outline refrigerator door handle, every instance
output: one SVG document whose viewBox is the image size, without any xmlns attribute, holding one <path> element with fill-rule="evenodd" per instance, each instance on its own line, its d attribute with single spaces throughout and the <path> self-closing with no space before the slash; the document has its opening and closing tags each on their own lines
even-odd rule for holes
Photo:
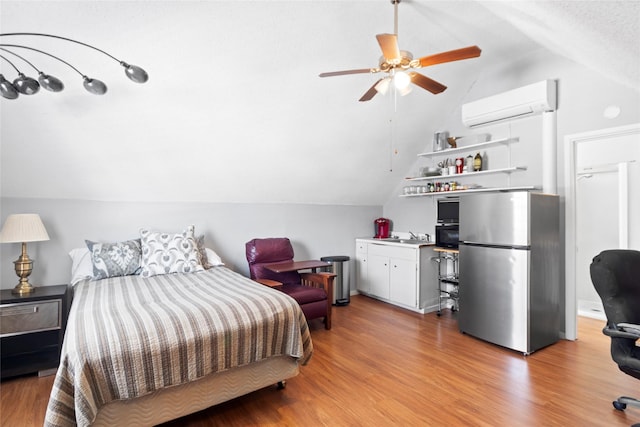
<svg viewBox="0 0 640 427">
<path fill-rule="evenodd" d="M 493 248 L 508 249 L 525 250 L 529 250 L 532 248 L 527 245 L 509 245 L 493 244 L 489 244 L 471 241 L 459 241 L 460 245 L 473 246 L 480 247 Z"/>
</svg>

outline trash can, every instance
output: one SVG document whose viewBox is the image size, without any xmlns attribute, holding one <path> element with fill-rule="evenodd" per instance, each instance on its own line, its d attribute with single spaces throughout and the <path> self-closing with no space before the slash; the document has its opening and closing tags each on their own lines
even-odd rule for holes
<svg viewBox="0 0 640 427">
<path fill-rule="evenodd" d="M 332 263 L 332 267 L 327 271 L 337 275 L 334 281 L 334 286 L 333 305 L 340 306 L 344 306 L 349 304 L 350 300 L 349 277 L 348 262 L 351 259 L 347 256 L 325 256 L 320 259 L 323 261 Z"/>
</svg>

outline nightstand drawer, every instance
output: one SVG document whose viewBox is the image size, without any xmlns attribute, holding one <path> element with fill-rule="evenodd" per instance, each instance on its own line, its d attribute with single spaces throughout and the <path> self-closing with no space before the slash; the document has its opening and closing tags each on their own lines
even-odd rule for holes
<svg viewBox="0 0 640 427">
<path fill-rule="evenodd" d="M 57 300 L 37 301 L 25 303 L 7 304 L 0 306 L 0 337 L 9 336 L 33 332 L 60 329 L 61 327 L 61 311 L 62 300 L 56 299 Z"/>
</svg>

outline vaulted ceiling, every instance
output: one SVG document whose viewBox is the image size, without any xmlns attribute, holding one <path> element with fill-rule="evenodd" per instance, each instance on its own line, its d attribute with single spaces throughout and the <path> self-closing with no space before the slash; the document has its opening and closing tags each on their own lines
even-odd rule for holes
<svg viewBox="0 0 640 427">
<path fill-rule="evenodd" d="M 365 74 L 319 79 L 319 72 L 376 66 L 380 53 L 375 34 L 393 32 L 393 7 L 389 0 L 357 1 L 0 1 L 0 32 L 40 32 L 57 34 L 90 43 L 127 62 L 143 66 L 150 74 L 149 82 L 141 86 L 127 80 L 118 64 L 93 51 L 54 40 L 21 39 L 21 43 L 44 49 L 67 60 L 85 74 L 106 81 L 110 91 L 102 97 L 85 93 L 80 76 L 60 63 L 29 52 L 21 52 L 45 71 L 65 80 L 66 90 L 57 94 L 44 91 L 12 101 L 0 99 L 1 196 L 126 201 L 297 202 L 306 203 L 382 205 L 431 140 L 432 133 L 444 125 L 482 76 L 499 65 L 525 59 L 542 49 L 584 65 L 636 90 L 640 85 L 640 3 L 636 1 L 612 2 L 582 1 L 499 2 L 402 0 L 399 6 L 399 38 L 401 48 L 420 56 L 472 45 L 480 46 L 483 54 L 478 58 L 434 66 L 421 71 L 449 87 L 437 96 L 417 88 L 406 97 L 380 96 L 362 104 L 358 99 L 379 77 Z M 3 62 L 0 69 L 7 79 L 16 78 L 13 69 Z M 1 37 L 0 43 L 17 43 L 17 38 Z"/>
</svg>

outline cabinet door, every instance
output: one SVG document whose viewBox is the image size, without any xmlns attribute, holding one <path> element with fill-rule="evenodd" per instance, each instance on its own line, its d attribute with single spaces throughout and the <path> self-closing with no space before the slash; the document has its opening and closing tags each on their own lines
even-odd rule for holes
<svg viewBox="0 0 640 427">
<path fill-rule="evenodd" d="M 381 298 L 389 299 L 389 257 L 368 254 L 368 282 L 370 286 L 370 293 Z"/>
<path fill-rule="evenodd" d="M 415 260 L 410 260 L 397 258 L 389 259 L 390 269 L 390 300 L 397 303 L 412 307 L 417 307 L 417 265 Z"/>
<path fill-rule="evenodd" d="M 356 272 L 355 270 L 356 286 L 357 290 L 366 293 L 370 293 L 370 285 L 368 279 L 368 262 L 366 253 L 356 253 L 356 266 L 355 264 Z"/>
</svg>

